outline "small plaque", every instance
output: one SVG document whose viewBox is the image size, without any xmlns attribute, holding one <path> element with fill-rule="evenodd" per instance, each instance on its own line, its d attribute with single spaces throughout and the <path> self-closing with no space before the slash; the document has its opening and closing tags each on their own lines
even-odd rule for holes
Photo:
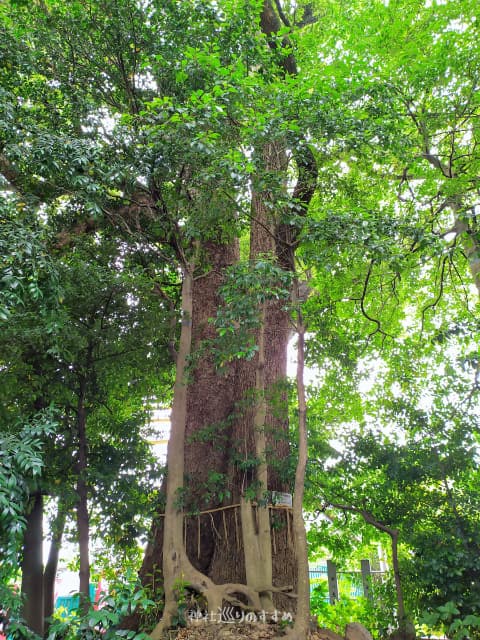
<svg viewBox="0 0 480 640">
<path fill-rule="evenodd" d="M 292 507 L 292 494 L 283 492 L 271 491 L 272 505 L 281 506 Z"/>
</svg>

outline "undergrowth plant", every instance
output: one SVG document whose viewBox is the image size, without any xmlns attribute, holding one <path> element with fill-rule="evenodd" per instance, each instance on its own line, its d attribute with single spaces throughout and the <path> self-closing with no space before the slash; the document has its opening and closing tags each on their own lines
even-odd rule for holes
<svg viewBox="0 0 480 640">
<path fill-rule="evenodd" d="M 347 623 L 359 622 L 369 630 L 374 638 L 381 640 L 388 637 L 389 633 L 395 628 L 395 618 L 393 608 L 388 601 L 388 594 L 382 593 L 380 589 L 371 600 L 364 597 L 354 598 L 342 596 L 339 600 L 331 605 L 329 601 L 327 583 L 320 583 L 313 590 L 311 594 L 311 612 L 317 619 L 319 626 L 329 628 L 343 636 Z"/>
<path fill-rule="evenodd" d="M 151 628 L 161 614 L 162 606 L 158 601 L 158 594 L 153 594 L 129 574 L 109 587 L 109 593 L 103 594 L 95 606 L 91 606 L 86 615 L 80 615 L 77 610 L 66 614 L 60 611 L 55 614 L 51 623 L 47 640 L 92 640 L 97 639 L 110 640 L 114 638 L 129 640 L 144 640 L 149 636 L 143 631 L 126 630 L 121 628 L 122 620 L 136 610 L 139 616 L 141 630 Z"/>
<path fill-rule="evenodd" d="M 430 611 L 426 611 L 419 617 L 419 624 L 421 628 L 422 635 L 430 637 L 437 634 L 440 631 L 452 640 L 463 640 L 467 638 L 474 640 L 480 640 L 480 615 L 472 614 L 463 617 L 455 602 L 450 601 Z"/>
</svg>

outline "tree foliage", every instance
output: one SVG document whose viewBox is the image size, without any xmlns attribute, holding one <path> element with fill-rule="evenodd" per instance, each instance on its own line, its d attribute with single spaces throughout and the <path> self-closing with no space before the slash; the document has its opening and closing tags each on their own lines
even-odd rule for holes
<svg viewBox="0 0 480 640">
<path fill-rule="evenodd" d="M 479 37 L 475 2 L 409 0 L 295 3 L 259 1 L 138 2 L 134 0 L 12 1 L 0 6 L 0 324 L 1 436 L 5 444 L 0 491 L 18 491 L 5 514 L 15 520 L 7 554 L 15 554 L 32 475 L 45 492 L 73 506 L 77 496 L 80 404 L 87 416 L 88 466 L 86 474 L 94 528 L 109 544 L 133 545 L 151 513 L 155 473 L 145 440 L 146 397 L 172 401 L 175 359 L 179 345 L 182 277 L 191 276 L 193 285 L 219 274 L 208 338 L 193 337 L 192 353 L 186 355 L 188 385 L 211 356 L 221 376 L 248 361 L 253 370 L 260 357 L 260 336 L 276 311 L 285 315 L 295 270 L 309 290 L 301 301 L 307 333 L 306 360 L 316 372 L 308 397 L 310 458 L 305 508 L 329 515 L 309 532 L 312 546 L 329 546 L 338 557 L 350 553 L 349 534 L 370 538 L 369 519 L 399 533 L 402 578 L 410 585 L 409 614 L 452 600 L 461 614 L 478 612 L 478 519 L 476 514 L 478 467 L 478 313 L 480 241 L 478 235 Z M 213 469 L 205 502 L 232 494 L 233 483 L 224 470 Z M 41 431 L 39 419 L 52 404 L 57 428 Z M 264 462 L 247 453 L 231 463 L 259 469 Z M 219 247 L 234 247 L 239 241 L 243 257 L 220 256 Z M 236 417 L 221 422 L 226 434 Z M 256 398 L 276 394 L 262 387 Z M 210 423 L 196 438 L 215 430 Z M 260 233 L 269 250 L 259 250 Z M 292 469 L 292 460 L 276 462 Z"/>
</svg>

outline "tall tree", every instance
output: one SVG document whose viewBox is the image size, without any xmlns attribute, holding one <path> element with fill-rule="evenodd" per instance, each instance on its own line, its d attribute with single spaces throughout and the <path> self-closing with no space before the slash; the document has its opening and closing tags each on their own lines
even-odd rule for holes
<svg viewBox="0 0 480 640">
<path fill-rule="evenodd" d="M 241 608 L 247 599 L 259 606 L 292 606 L 278 591 L 295 582 L 289 511 L 267 507 L 268 491 L 291 488 L 285 385 L 286 346 L 292 327 L 286 303 L 295 267 L 307 268 L 314 293 L 306 304 L 305 317 L 311 334 L 306 357 L 321 364 L 327 380 L 352 413 L 363 414 L 355 386 L 360 356 L 376 358 L 413 324 L 437 341 L 446 335 L 452 314 L 432 317 L 452 304 L 458 332 L 476 324 L 458 298 L 470 299 L 464 281 L 468 267 L 476 278 L 476 129 L 475 66 L 462 63 L 479 58 L 471 3 L 374 2 L 320 3 L 316 22 L 311 8 L 266 0 L 170 2 L 160 8 L 155 2 L 118 1 L 65 3 L 60 0 L 26 7 L 16 2 L 2 4 L 2 92 L 0 170 L 11 207 L 30 208 L 58 232 L 54 250 L 76 256 L 84 235 L 94 244 L 114 237 L 120 247 L 113 270 L 133 255 L 157 294 L 160 318 L 170 309 L 169 343 L 177 368 L 173 418 L 178 465 L 171 459 L 165 500 L 161 504 L 141 573 L 145 580 L 171 563 L 163 541 L 171 541 L 198 590 L 208 592 L 214 608 L 224 595 Z M 174 610 L 173 575 L 168 580 L 168 613 Z M 332 394 L 322 396 L 325 421 L 331 414 Z M 82 396 L 78 370 L 64 374 L 76 380 L 77 397 Z M 451 47 L 452 33 L 461 44 L 461 56 Z"/>
<path fill-rule="evenodd" d="M 159 246 L 162 256 L 175 259 L 187 278 L 193 278 L 192 323 L 195 331 L 194 354 L 204 341 L 201 333 L 218 308 L 218 266 L 225 267 L 239 260 L 235 246 L 241 226 L 251 219 L 251 261 L 266 253 L 284 269 L 292 269 L 296 235 L 287 223 L 293 208 L 297 227 L 312 194 L 315 180 L 315 161 L 307 145 L 299 149 L 301 139 L 291 103 L 286 113 L 284 89 L 295 87 L 293 57 L 283 51 L 289 44 L 279 33 L 280 23 L 272 4 L 247 3 L 239 10 L 227 4 L 221 9 L 198 2 L 196 18 L 183 33 L 191 7 L 184 3 L 168 6 L 165 12 L 127 2 L 107 8 L 91 5 L 89 13 L 81 13 L 82 2 L 66 11 L 62 3 L 39 7 L 33 15 L 34 35 L 30 51 L 33 67 L 41 63 L 44 73 L 36 79 L 55 106 L 55 114 L 42 108 L 28 131 L 33 147 L 20 140 L 8 141 L 3 154 L 4 176 L 13 188 L 35 191 L 28 182 L 34 163 L 44 182 L 54 186 L 37 195 L 58 207 L 63 193 L 77 205 L 80 221 L 70 225 L 60 240 L 63 248 L 71 246 L 76 234 L 107 226 L 125 234 L 129 241 Z M 210 470 L 225 477 L 229 498 L 213 497 L 207 507 L 223 506 L 229 513 L 229 529 L 234 532 L 235 502 L 249 489 L 258 503 L 266 490 L 287 488 L 287 479 L 271 469 L 269 486 L 264 479 L 258 484 L 257 472 L 268 463 L 262 459 L 268 451 L 272 459 L 287 456 L 285 417 L 276 418 L 271 407 L 255 397 L 267 396 L 285 376 L 286 346 L 290 330 L 288 313 L 274 299 L 261 302 L 263 320 L 250 331 L 254 341 L 265 345 L 251 361 L 231 362 L 228 385 L 201 354 L 192 370 L 199 383 L 188 384 L 187 401 L 193 406 L 204 403 L 201 379 L 204 371 L 228 394 L 218 402 L 218 412 L 210 411 L 200 419 L 189 410 L 186 429 L 198 436 L 204 428 L 230 420 L 228 431 L 234 445 L 228 457 L 222 454 L 220 466 Z M 213 527 L 203 532 L 204 545 L 211 547 L 208 574 L 219 583 L 234 576 L 241 583 L 257 562 L 251 557 L 244 566 L 245 543 L 237 554 L 236 545 L 217 544 Z M 259 586 L 267 593 L 292 583 L 293 569 L 289 515 L 278 514 L 284 525 L 276 534 L 273 575 L 265 562 L 265 582 Z M 186 454 L 186 474 L 200 485 L 207 479 L 195 443 Z M 288 150 L 294 150 L 298 187 L 290 194 L 287 187 Z M 242 207 L 241 195 L 251 174 L 254 194 L 252 209 Z M 269 512 L 260 504 L 256 508 L 266 521 L 263 545 L 271 546 Z M 113 131 L 96 138 L 108 113 L 113 120 Z M 37 105 L 42 100 L 24 83 L 16 92 L 24 92 Z M 98 72 L 107 56 L 109 81 L 99 80 Z M 20 143 L 34 152 L 19 159 L 14 152 Z M 55 161 L 43 155 L 46 144 L 55 147 Z M 31 30 L 32 24 L 21 18 L 19 30 Z M 251 520 L 255 508 L 245 504 L 243 512 Z M 259 21 L 264 29 L 266 41 L 256 34 Z M 261 88 L 258 97 L 252 90 L 254 77 Z M 43 139 L 38 132 L 41 123 L 49 131 Z M 204 41 L 194 48 L 190 44 L 196 37 Z M 208 299 L 216 303 L 211 310 L 205 306 Z M 195 536 L 188 535 L 189 544 L 195 547 Z M 52 134 L 52 119 L 56 119 L 56 134 Z M 91 130 L 82 125 L 90 119 Z M 265 432 L 259 445 L 258 432 Z M 195 253 L 195 271 L 190 265 Z M 303 99 L 299 90 L 298 107 Z"/>
</svg>

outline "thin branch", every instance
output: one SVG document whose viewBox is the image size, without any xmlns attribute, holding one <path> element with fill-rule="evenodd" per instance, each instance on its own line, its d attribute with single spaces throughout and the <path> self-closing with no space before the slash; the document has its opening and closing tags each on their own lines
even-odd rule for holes
<svg viewBox="0 0 480 640">
<path fill-rule="evenodd" d="M 108 353 L 101 356 L 96 357 L 94 361 L 97 363 L 98 362 L 109 359 L 114 358 L 120 357 L 128 354 L 137 352 L 143 349 L 141 348 L 143 347 L 138 347 L 134 348 L 126 349 L 125 350 L 117 352 Z"/>
<path fill-rule="evenodd" d="M 371 512 L 365 509 L 349 505 L 327 501 L 327 505 L 340 510 L 347 512 L 355 513 L 362 516 L 367 523 L 382 531 L 386 533 L 393 538 L 393 537 L 398 536 L 398 530 L 390 527 L 386 525 L 382 522 L 377 519 Z"/>
<path fill-rule="evenodd" d="M 109 307 L 112 301 L 115 292 L 118 287 L 112 287 L 112 288 L 108 294 L 108 295 L 102 310 L 102 315 L 100 323 L 100 328 L 102 331 L 105 327 L 105 323 Z"/>
<path fill-rule="evenodd" d="M 465 302 L 465 305 L 468 312 L 472 312 L 471 311 L 469 304 L 468 290 L 462 276 L 458 270 L 452 255 L 449 255 L 449 270 L 453 269 L 460 282 L 461 287 Z"/>
<path fill-rule="evenodd" d="M 422 323 L 421 330 L 423 333 L 425 315 L 428 310 L 436 307 L 442 297 L 444 289 L 444 278 L 446 265 L 449 255 L 445 255 L 441 261 L 440 282 L 439 290 L 437 295 L 433 301 L 427 305 L 422 309 Z"/>
<path fill-rule="evenodd" d="M 291 23 L 286 15 L 283 11 L 280 0 L 275 0 L 275 3 L 279 17 L 286 27 L 291 27 Z"/>
<path fill-rule="evenodd" d="M 386 337 L 393 337 L 385 332 L 381 327 L 381 324 L 379 320 L 370 316 L 365 307 L 365 301 L 367 293 L 369 283 L 375 261 L 372 259 L 370 262 L 367 274 L 365 279 L 361 296 L 360 301 L 360 306 L 362 313 L 366 319 L 375 324 L 377 328 L 369 335 L 369 339 L 370 338 L 377 333 L 379 333 Z"/>
</svg>

